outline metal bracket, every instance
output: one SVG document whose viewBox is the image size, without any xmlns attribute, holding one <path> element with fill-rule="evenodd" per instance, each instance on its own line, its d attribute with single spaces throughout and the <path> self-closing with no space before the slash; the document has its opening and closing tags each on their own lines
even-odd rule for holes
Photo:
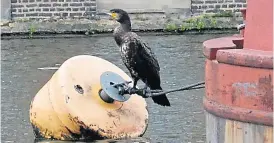
<svg viewBox="0 0 274 143">
<path fill-rule="evenodd" d="M 108 72 L 104 72 L 100 77 L 101 86 L 103 91 L 111 98 L 117 101 L 123 102 L 127 101 L 130 97 L 130 95 L 128 94 L 121 95 L 119 89 L 119 87 L 115 87 L 115 85 L 128 82 L 129 81 L 124 80 L 122 77 L 115 73 L 110 71 L 106 71 Z"/>
</svg>

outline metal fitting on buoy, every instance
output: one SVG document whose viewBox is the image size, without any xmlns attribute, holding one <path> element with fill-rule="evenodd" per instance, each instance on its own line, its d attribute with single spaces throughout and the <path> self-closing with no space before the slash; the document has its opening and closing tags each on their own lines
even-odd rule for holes
<svg viewBox="0 0 274 143">
<path fill-rule="evenodd" d="M 102 88 L 100 91 L 99 89 L 99 95 L 103 101 L 105 101 L 107 103 L 113 103 L 115 100 L 108 95 Z"/>
<path fill-rule="evenodd" d="M 87 140 L 110 139 L 119 139 L 127 137 L 135 137 L 142 136 L 146 130 L 148 122 L 148 114 L 146 100 L 139 96 L 126 95 L 124 99 L 119 101 L 113 98 L 112 89 L 105 85 L 104 81 L 111 81 L 116 82 L 118 78 L 121 81 L 131 81 L 131 78 L 122 70 L 113 64 L 103 59 L 97 57 L 85 55 L 73 57 L 65 61 L 55 73 L 52 77 L 40 90 L 33 99 L 30 106 L 30 119 L 36 138 L 41 138 L 63 140 Z M 116 88 L 114 92 L 119 92 Z"/>
<path fill-rule="evenodd" d="M 104 100 L 106 102 L 112 102 L 112 100 L 119 101 L 119 102 L 123 102 L 127 101 L 130 97 L 130 95 L 128 94 L 123 94 L 125 89 L 124 87 L 129 86 L 128 83 L 131 83 L 131 81 L 127 81 L 122 78 L 122 77 L 115 73 L 110 71 L 105 71 L 107 72 L 102 73 L 100 77 L 100 81 L 102 89 L 101 91 L 100 89 L 99 95 L 103 101 Z M 123 87 L 121 87 L 122 85 Z M 126 84 L 128 85 L 125 85 Z"/>
</svg>

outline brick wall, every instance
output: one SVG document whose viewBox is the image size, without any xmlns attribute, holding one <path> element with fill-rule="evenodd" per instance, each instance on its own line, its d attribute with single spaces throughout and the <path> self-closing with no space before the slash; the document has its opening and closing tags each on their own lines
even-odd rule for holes
<svg viewBox="0 0 274 143">
<path fill-rule="evenodd" d="M 48 18 L 58 16 L 65 18 L 70 17 L 70 18 L 77 17 L 93 18 L 96 14 L 97 8 L 96 2 L 101 0 L 11 0 L 11 15 L 12 19 L 25 18 L 40 19 L 44 18 Z M 240 9 L 246 7 L 246 0 L 191 0 L 191 10 L 193 14 L 210 13 L 216 13 L 222 11 L 229 11 L 239 13 Z"/>
<path fill-rule="evenodd" d="M 240 13 L 240 9 L 245 8 L 246 6 L 246 0 L 192 0 L 191 2 L 191 6 L 192 12 L 193 14 L 208 13 L 217 13 L 223 11 L 230 11 L 234 13 Z"/>
<path fill-rule="evenodd" d="M 49 18 L 54 16 L 67 17 L 90 17 L 88 18 L 95 16 L 96 12 L 96 0 L 11 0 L 11 3 L 12 19 L 25 18 L 39 19 L 42 18 Z"/>
</svg>

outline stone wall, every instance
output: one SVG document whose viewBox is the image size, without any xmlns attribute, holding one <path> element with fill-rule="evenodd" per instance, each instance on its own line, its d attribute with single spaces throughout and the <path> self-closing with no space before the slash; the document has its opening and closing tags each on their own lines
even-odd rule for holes
<svg viewBox="0 0 274 143">
<path fill-rule="evenodd" d="M 96 12 L 96 0 L 11 0 L 11 13 L 12 19 L 23 18 L 31 18 L 35 19 L 44 18 L 48 18 L 56 16 L 67 17 L 91 17 L 95 16 Z"/>
<path fill-rule="evenodd" d="M 229 11 L 235 13 L 240 13 L 240 9 L 245 8 L 246 6 L 246 0 L 192 0 L 191 6 L 192 12 L 193 14 L 210 13 L 216 13 L 224 11 Z"/>
</svg>

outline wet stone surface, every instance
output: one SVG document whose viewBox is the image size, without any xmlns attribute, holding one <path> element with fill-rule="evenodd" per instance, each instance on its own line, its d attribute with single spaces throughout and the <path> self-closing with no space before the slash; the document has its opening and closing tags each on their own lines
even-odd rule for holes
<svg viewBox="0 0 274 143">
<path fill-rule="evenodd" d="M 2 62 L 2 78 L 1 85 L 2 94 L 1 98 L 2 108 L 2 126 L 1 130 L 2 134 L 2 141 L 17 142 L 25 142 L 27 143 L 34 142 L 34 134 L 29 119 L 29 108 L 32 99 L 39 90 L 50 78 L 56 70 L 41 70 L 37 68 L 50 67 L 54 67 L 58 64 L 62 64 L 67 59 L 73 56 L 87 54 L 100 57 L 112 62 L 128 73 L 120 58 L 119 51 L 112 37 L 81 37 L 79 38 L 60 38 L 38 39 L 22 39 L 2 40 L 2 50 L 1 54 Z M 149 114 L 149 126 L 143 138 L 145 140 L 149 139 L 152 142 L 182 142 L 186 143 L 205 142 L 205 118 L 202 103 L 202 98 L 204 93 L 204 89 L 187 91 L 167 94 L 171 103 L 171 107 L 163 107 L 153 103 L 151 99 L 147 99 Z M 172 89 L 204 80 L 204 57 L 202 53 L 202 42 L 209 39 L 229 35 L 201 35 L 161 36 L 148 36 L 143 37 L 156 54 L 162 71 L 160 71 L 163 89 Z M 138 85 L 142 86 L 141 81 Z"/>
</svg>

